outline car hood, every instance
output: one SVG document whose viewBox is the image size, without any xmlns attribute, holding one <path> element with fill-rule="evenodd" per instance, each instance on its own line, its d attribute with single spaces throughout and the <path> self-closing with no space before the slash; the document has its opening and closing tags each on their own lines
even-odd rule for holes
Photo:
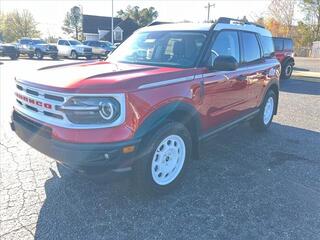
<svg viewBox="0 0 320 240">
<path fill-rule="evenodd" d="M 74 47 L 81 48 L 91 48 L 91 47 L 86 45 L 80 44 L 82 45 L 74 45 Z"/>
<path fill-rule="evenodd" d="M 151 83 L 170 80 L 185 77 L 190 77 L 190 75 L 195 74 L 196 69 L 187 69 L 164 67 L 141 65 L 118 63 L 112 63 L 104 61 L 96 61 L 94 62 L 86 62 L 66 64 L 45 67 L 37 70 L 28 72 L 16 77 L 17 81 L 27 84 L 30 86 L 39 87 L 45 89 L 66 92 L 93 93 L 110 92 L 125 92 L 139 89 L 140 86 Z"/>
</svg>

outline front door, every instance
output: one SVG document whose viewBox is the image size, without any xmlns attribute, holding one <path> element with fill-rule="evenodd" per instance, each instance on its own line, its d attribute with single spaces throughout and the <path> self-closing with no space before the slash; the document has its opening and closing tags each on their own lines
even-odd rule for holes
<svg viewBox="0 0 320 240">
<path fill-rule="evenodd" d="M 220 71 L 203 74 L 204 96 L 202 108 L 206 116 L 205 127 L 208 128 L 213 128 L 218 126 L 223 123 L 233 120 L 240 116 L 245 109 L 243 109 L 248 95 L 248 87 L 247 83 L 242 75 L 242 71 L 236 70 L 235 71 L 223 72 Z M 233 56 L 240 63 L 240 39 L 237 31 L 229 30 L 224 30 L 218 33 L 212 44 L 211 51 L 211 57 L 209 60 L 212 64 L 217 56 Z"/>
</svg>

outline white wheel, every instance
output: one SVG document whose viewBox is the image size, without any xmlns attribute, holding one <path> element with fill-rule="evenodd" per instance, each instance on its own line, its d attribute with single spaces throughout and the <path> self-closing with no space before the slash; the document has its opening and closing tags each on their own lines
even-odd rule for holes
<svg viewBox="0 0 320 240">
<path fill-rule="evenodd" d="M 163 140 L 158 146 L 153 156 L 151 167 L 151 171 L 153 180 L 159 185 L 165 185 L 169 184 L 177 178 L 181 171 L 183 167 L 186 155 L 186 148 L 185 144 L 183 140 L 180 136 L 176 135 L 170 135 Z"/>
<path fill-rule="evenodd" d="M 263 121 L 265 125 L 268 125 L 272 118 L 274 111 L 274 101 L 273 97 L 270 96 L 267 100 L 265 106 L 263 116 Z"/>
</svg>

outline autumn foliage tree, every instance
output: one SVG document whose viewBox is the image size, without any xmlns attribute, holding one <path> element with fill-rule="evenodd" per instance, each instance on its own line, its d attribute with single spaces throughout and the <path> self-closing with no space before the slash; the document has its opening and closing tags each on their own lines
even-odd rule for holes
<svg viewBox="0 0 320 240">
<path fill-rule="evenodd" d="M 31 37 L 31 38 L 40 36 L 40 32 L 37 28 L 37 24 L 33 16 L 30 11 L 24 9 L 24 10 L 20 11 L 14 10 L 16 11 L 9 12 L 5 14 L 0 14 L 0 34 L 5 42 L 12 42 L 17 40 L 23 37 Z"/>
</svg>

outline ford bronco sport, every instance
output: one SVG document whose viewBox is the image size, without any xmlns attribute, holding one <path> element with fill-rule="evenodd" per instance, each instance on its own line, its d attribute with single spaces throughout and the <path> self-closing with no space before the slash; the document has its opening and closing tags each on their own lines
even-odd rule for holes
<svg viewBox="0 0 320 240">
<path fill-rule="evenodd" d="M 289 79 L 291 77 L 295 63 L 294 58 L 293 44 L 293 40 L 289 38 L 274 37 L 273 39 L 275 48 L 275 55 L 278 60 L 281 64 L 281 77 L 285 79 Z"/>
<path fill-rule="evenodd" d="M 16 102 L 12 116 L 11 126 L 18 136 L 38 150 L 54 158 L 61 164 L 88 172 L 96 170 L 109 170 L 110 174 L 133 170 L 133 175 L 138 186 L 144 190 L 159 193 L 169 190 L 179 182 L 192 156 L 197 156 L 200 143 L 224 129 L 229 128 L 249 119 L 253 127 L 260 130 L 266 130 L 270 125 L 278 105 L 280 65 L 274 55 L 272 37 L 269 31 L 259 26 L 221 17 L 216 24 L 167 24 L 141 28 L 122 44 L 104 61 L 73 63 L 46 67 L 39 69 L 34 73 L 16 78 Z"/>
</svg>

